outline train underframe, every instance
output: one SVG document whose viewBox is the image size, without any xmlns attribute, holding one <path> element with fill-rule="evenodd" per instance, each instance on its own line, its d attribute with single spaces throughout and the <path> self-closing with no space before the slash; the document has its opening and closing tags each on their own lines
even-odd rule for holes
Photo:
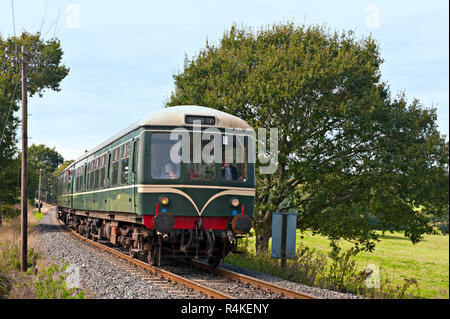
<svg viewBox="0 0 450 319">
<path fill-rule="evenodd" d="M 164 234 L 154 229 L 150 229 L 140 223 L 127 222 L 89 216 L 89 212 L 83 212 L 83 216 L 70 209 L 58 207 L 58 218 L 66 225 L 78 233 L 91 240 L 107 240 L 112 244 L 128 251 L 131 257 L 136 257 L 140 254 L 145 256 L 149 264 L 159 266 L 163 258 L 207 259 L 210 266 L 215 267 L 222 261 L 229 252 L 238 253 L 237 246 L 238 240 L 242 238 L 241 234 L 236 234 L 235 223 L 227 223 L 227 230 L 204 229 L 200 218 L 192 229 L 173 229 Z"/>
</svg>

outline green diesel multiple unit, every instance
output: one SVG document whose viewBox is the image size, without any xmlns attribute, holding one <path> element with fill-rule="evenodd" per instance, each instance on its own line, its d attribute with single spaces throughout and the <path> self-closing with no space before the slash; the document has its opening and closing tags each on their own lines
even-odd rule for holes
<svg viewBox="0 0 450 319">
<path fill-rule="evenodd" d="M 235 116 L 209 108 L 198 106 L 177 106 L 164 109 L 149 116 L 127 128 L 97 147 L 78 158 L 58 176 L 57 199 L 59 218 L 76 231 L 94 240 L 107 239 L 113 244 L 125 247 L 131 255 L 144 254 L 152 264 L 159 263 L 161 255 L 167 257 L 208 258 L 210 265 L 216 265 L 231 250 L 236 249 L 236 239 L 250 230 L 254 205 L 255 183 L 254 152 L 254 137 L 250 126 L 244 121 Z"/>
</svg>

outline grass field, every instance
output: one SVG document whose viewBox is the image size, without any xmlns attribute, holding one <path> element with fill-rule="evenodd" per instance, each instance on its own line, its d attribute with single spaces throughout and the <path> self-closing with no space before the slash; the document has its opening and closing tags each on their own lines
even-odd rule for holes
<svg viewBox="0 0 450 319">
<path fill-rule="evenodd" d="M 424 240 L 414 245 L 400 233 L 385 233 L 377 244 L 374 252 L 360 252 L 355 258 L 360 270 L 365 269 L 367 265 L 374 264 L 380 268 L 382 278 L 386 278 L 396 285 L 401 285 L 405 278 L 414 278 L 417 282 L 418 289 L 415 287 L 410 290 L 414 295 L 423 298 L 449 298 L 449 237 L 440 235 L 424 235 Z M 310 248 L 314 248 L 322 252 L 327 253 L 331 250 L 328 239 L 320 236 L 313 236 L 307 232 L 302 240 L 299 231 L 297 234 L 297 245 L 301 243 Z M 249 249 L 254 250 L 254 239 L 252 236 L 249 240 Z M 340 246 L 344 249 L 352 247 L 350 243 L 342 242 Z"/>
</svg>

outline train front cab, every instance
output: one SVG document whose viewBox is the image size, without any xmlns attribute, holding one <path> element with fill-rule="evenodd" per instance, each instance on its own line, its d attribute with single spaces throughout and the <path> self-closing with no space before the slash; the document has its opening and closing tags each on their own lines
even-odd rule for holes
<svg viewBox="0 0 450 319">
<path fill-rule="evenodd" d="M 170 135 L 171 129 L 147 128 L 143 131 L 141 143 L 144 151 L 141 153 L 137 183 L 137 212 L 143 216 L 143 222 L 147 228 L 153 228 L 167 237 L 174 236 L 177 241 L 181 241 L 181 249 L 187 256 L 195 252 L 196 258 L 203 250 L 210 258 L 212 254 L 220 259 L 236 246 L 236 239 L 250 231 L 254 207 L 255 181 L 254 163 L 249 161 L 249 148 L 253 146 L 252 136 L 244 131 L 239 134 L 226 134 L 224 130 L 206 140 L 202 139 L 195 141 L 196 136 L 191 130 L 189 134 L 189 147 L 188 162 L 177 163 L 171 159 L 171 154 L 176 148 L 176 144 L 181 145 L 180 140 L 171 140 Z M 195 145 L 201 145 L 200 150 L 214 156 L 214 147 L 220 151 L 216 161 L 206 162 L 195 155 Z"/>
</svg>

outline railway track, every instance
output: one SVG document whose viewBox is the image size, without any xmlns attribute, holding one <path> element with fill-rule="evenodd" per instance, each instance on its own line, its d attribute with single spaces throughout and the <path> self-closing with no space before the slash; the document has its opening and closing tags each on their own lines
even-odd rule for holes
<svg viewBox="0 0 450 319">
<path fill-rule="evenodd" d="M 162 267 L 156 267 L 136 258 L 131 257 L 126 253 L 110 246 L 106 243 L 97 242 L 86 238 L 63 224 L 54 213 L 54 217 L 61 226 L 70 231 L 70 233 L 87 243 L 127 261 L 136 266 L 162 278 L 158 285 L 164 285 L 168 282 L 174 282 L 194 290 L 211 298 L 218 299 L 319 299 L 318 297 L 288 289 L 277 285 L 219 267 L 212 269 L 205 263 L 198 261 L 187 261 L 173 265 L 166 265 Z"/>
</svg>

